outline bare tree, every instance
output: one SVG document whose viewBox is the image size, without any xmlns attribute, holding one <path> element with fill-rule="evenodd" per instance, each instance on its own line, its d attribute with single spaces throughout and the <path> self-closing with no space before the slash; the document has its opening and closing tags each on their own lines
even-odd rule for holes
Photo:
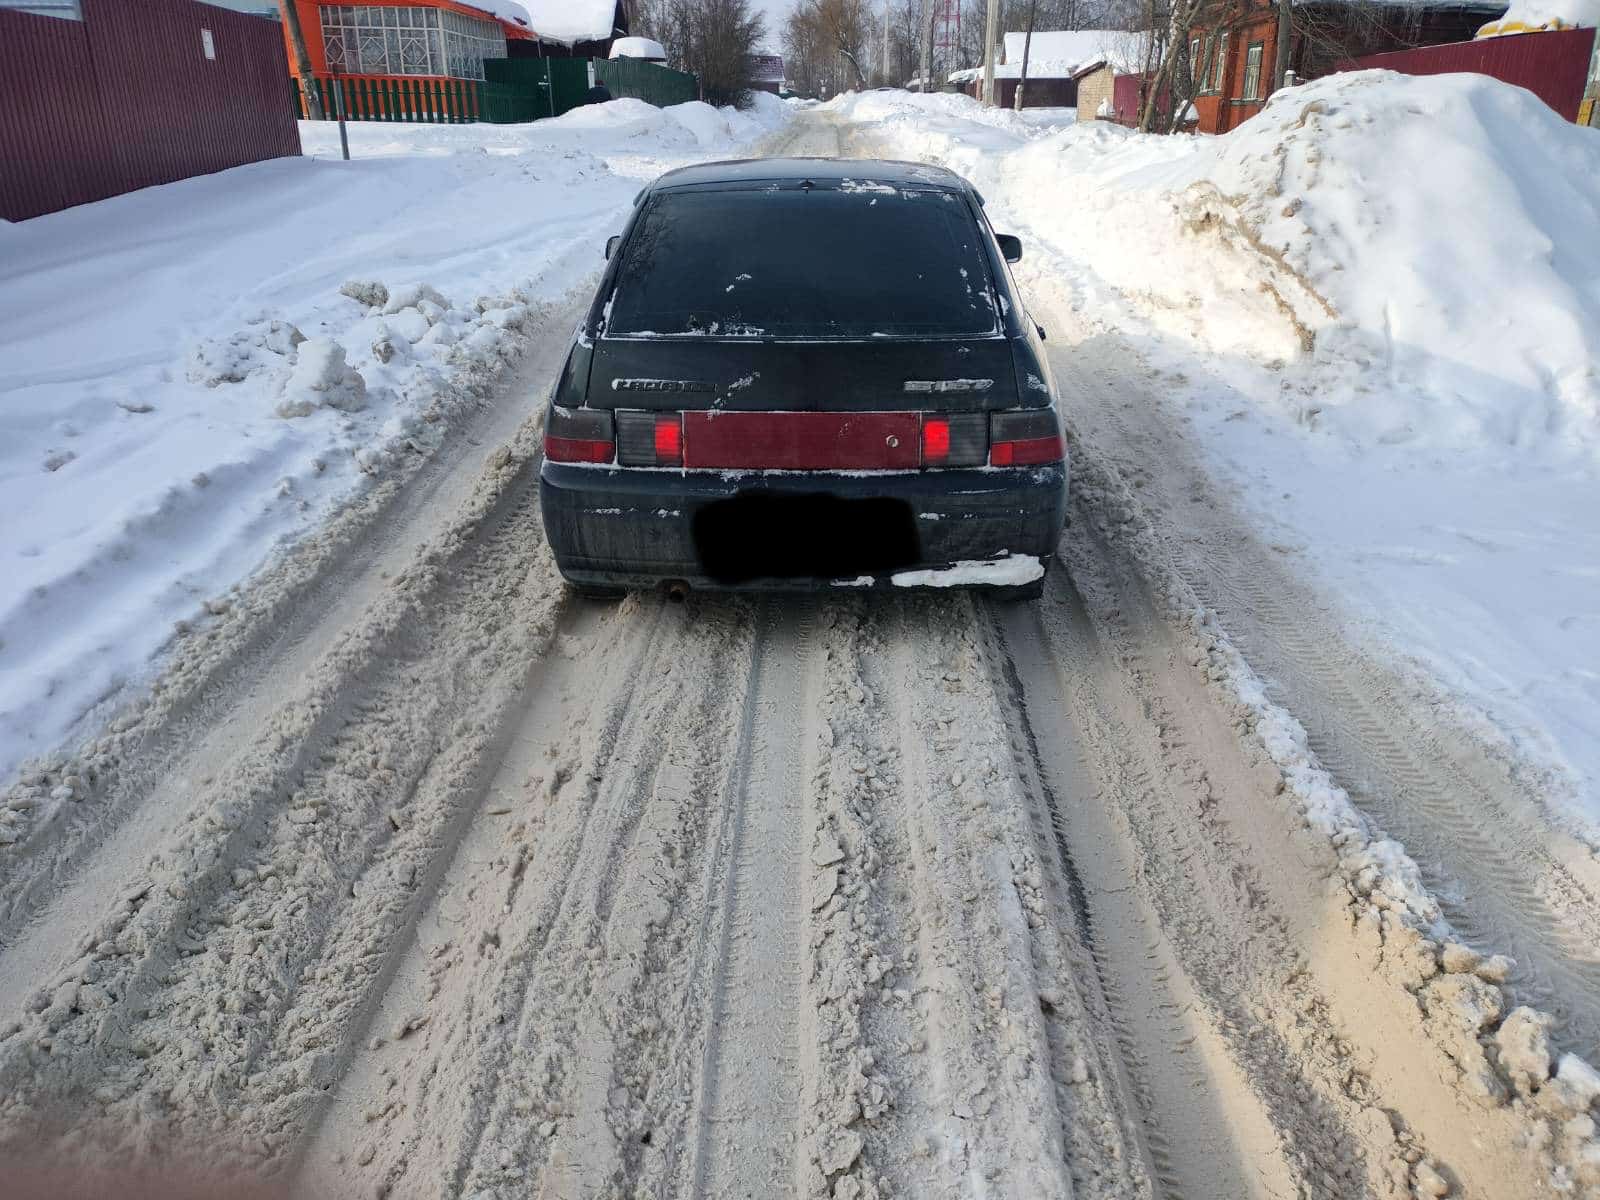
<svg viewBox="0 0 1600 1200">
<path fill-rule="evenodd" d="M 670 66 L 698 74 L 703 97 L 712 104 L 748 104 L 753 53 L 765 34 L 763 16 L 751 10 L 750 0 L 638 0 L 634 9 L 634 31 L 663 43 Z"/>
<path fill-rule="evenodd" d="M 1037 0 L 1030 0 L 1024 41 L 1023 55 L 1018 82 L 1014 95 L 1014 109 L 1020 112 L 1024 105 L 1024 96 L 1027 80 L 1032 38 L 1037 7 Z"/>
</svg>

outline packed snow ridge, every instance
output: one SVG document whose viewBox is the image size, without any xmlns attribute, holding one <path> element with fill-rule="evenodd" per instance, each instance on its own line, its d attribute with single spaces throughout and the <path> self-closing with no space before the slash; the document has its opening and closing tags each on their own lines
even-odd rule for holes
<svg viewBox="0 0 1600 1200">
<path fill-rule="evenodd" d="M 0 539 L 0 671 L 0 778 L 93 725 L 151 673 L 152 655 L 229 606 L 237 582 L 398 466 L 428 454 L 448 435 L 454 406 L 515 357 L 539 306 L 588 281 L 642 182 L 673 166 L 735 153 L 786 120 L 786 106 L 764 95 L 749 113 L 691 103 L 660 109 L 632 99 L 585 107 L 559 119 L 518 126 L 350 126 L 354 162 L 338 162 L 337 130 L 322 123 L 301 126 L 307 157 L 265 162 L 0 227 L 0 395 L 10 435 L 0 450 L 0 502 L 10 517 Z"/>
</svg>

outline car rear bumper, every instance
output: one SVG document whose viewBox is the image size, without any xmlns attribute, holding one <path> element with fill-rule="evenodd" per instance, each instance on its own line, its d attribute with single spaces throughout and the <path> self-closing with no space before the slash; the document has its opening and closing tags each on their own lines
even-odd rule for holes
<svg viewBox="0 0 1600 1200">
<path fill-rule="evenodd" d="M 563 577 L 579 585 L 646 588 L 677 581 L 696 589 L 801 591 L 842 586 L 891 586 L 895 574 L 1031 556 L 1048 565 L 1067 515 L 1067 463 L 1012 470 L 987 469 L 858 473 L 812 472 L 692 472 L 546 463 L 541 472 L 542 514 L 547 537 Z M 1000 571 L 995 581 L 1012 582 L 1017 573 Z M 972 571 L 949 577 L 970 586 Z"/>
</svg>

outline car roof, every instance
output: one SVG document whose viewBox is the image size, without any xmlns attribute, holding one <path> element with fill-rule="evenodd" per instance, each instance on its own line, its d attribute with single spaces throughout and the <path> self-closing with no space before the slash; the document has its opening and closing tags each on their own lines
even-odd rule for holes
<svg viewBox="0 0 1600 1200">
<path fill-rule="evenodd" d="M 692 165 L 665 172 L 645 192 L 712 184 L 762 183 L 809 179 L 820 183 L 841 183 L 848 180 L 945 188 L 960 191 L 972 191 L 971 186 L 963 177 L 947 169 L 929 164 L 877 159 L 843 159 L 811 157 L 728 160 Z"/>
</svg>

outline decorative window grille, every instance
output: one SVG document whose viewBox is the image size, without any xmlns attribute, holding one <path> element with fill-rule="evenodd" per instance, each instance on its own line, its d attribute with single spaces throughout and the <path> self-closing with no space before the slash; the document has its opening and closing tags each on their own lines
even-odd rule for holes
<svg viewBox="0 0 1600 1200">
<path fill-rule="evenodd" d="M 425 7 L 358 5 L 325 5 L 320 8 L 325 52 L 330 66 L 351 74 L 426 75 L 484 79 L 483 60 L 507 56 L 503 29 L 495 23 Z"/>
</svg>

